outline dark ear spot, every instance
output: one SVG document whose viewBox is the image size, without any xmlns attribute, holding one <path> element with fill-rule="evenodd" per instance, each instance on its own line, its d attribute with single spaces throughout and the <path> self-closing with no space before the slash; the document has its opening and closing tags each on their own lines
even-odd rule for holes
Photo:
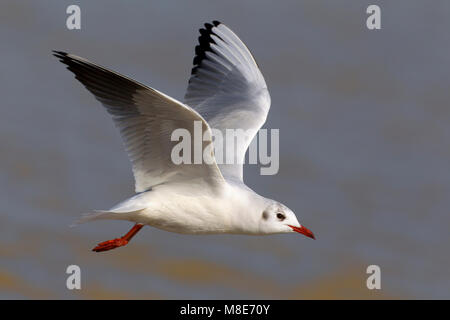
<svg viewBox="0 0 450 320">
<path fill-rule="evenodd" d="M 262 218 L 265 220 L 267 220 L 269 216 L 269 215 L 265 210 L 262 214 Z"/>
</svg>

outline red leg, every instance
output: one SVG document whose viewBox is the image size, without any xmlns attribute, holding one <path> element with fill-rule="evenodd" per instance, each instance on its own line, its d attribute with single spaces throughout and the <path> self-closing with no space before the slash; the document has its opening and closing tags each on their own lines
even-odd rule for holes
<svg viewBox="0 0 450 320">
<path fill-rule="evenodd" d="M 125 246 L 136 234 L 143 226 L 143 224 L 135 224 L 127 234 L 120 238 L 118 238 L 111 240 L 106 241 L 98 244 L 92 251 L 99 252 L 107 251 L 118 247 Z"/>
</svg>

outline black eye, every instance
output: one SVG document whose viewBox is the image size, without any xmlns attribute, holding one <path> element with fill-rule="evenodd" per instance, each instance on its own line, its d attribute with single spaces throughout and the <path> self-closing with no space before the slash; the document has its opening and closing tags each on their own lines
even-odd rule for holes
<svg viewBox="0 0 450 320">
<path fill-rule="evenodd" d="M 279 213 L 278 212 L 277 217 L 279 220 L 284 220 L 285 218 L 285 216 L 283 214 Z"/>
</svg>

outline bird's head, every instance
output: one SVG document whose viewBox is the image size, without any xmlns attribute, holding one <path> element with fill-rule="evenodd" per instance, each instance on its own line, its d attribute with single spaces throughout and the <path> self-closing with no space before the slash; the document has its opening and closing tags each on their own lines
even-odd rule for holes
<svg viewBox="0 0 450 320">
<path fill-rule="evenodd" d="M 271 234 L 278 233 L 282 233 L 297 232 L 302 234 L 315 240 L 314 234 L 310 230 L 303 226 L 299 223 L 295 214 L 288 208 L 284 205 L 278 202 L 271 200 L 268 206 L 261 212 L 259 228 L 262 233 Z"/>
</svg>

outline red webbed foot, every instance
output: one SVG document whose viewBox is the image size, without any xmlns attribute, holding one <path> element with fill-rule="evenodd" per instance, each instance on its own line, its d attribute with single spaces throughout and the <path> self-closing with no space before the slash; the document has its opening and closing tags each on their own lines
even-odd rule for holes
<svg viewBox="0 0 450 320">
<path fill-rule="evenodd" d="M 143 226 L 142 224 L 137 224 L 133 226 L 133 227 L 127 234 L 120 238 L 118 238 L 111 240 L 106 241 L 99 243 L 96 247 L 92 249 L 92 251 L 99 252 L 107 251 L 110 250 L 123 246 L 127 245 L 128 243 L 131 239 Z"/>
<path fill-rule="evenodd" d="M 121 238 L 117 238 L 115 239 L 106 241 L 99 243 L 96 247 L 92 249 L 92 251 L 99 252 L 101 252 L 111 250 L 125 245 L 128 244 L 128 240 Z"/>
</svg>

